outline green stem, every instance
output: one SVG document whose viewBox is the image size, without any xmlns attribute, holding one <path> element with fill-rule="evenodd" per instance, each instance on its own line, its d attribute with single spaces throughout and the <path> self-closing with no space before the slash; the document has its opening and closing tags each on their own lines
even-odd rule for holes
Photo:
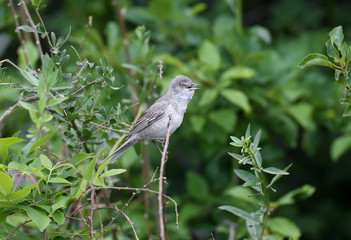
<svg viewBox="0 0 351 240">
<path fill-rule="evenodd" d="M 238 32 L 242 32 L 242 1 L 240 0 L 235 0 L 235 10 L 234 8 L 236 19 L 236 28 Z"/>
<path fill-rule="evenodd" d="M 247 147 L 247 151 L 253 161 L 252 161 L 254 166 L 257 170 L 258 174 L 261 184 L 261 193 L 263 197 L 264 205 L 264 215 L 262 225 L 262 230 L 260 234 L 260 238 L 258 239 L 262 239 L 264 231 L 266 227 L 267 221 L 270 214 L 270 202 L 269 191 L 267 181 L 263 174 L 262 169 L 259 165 L 256 158 L 254 153 L 252 152 L 248 146 Z"/>
</svg>

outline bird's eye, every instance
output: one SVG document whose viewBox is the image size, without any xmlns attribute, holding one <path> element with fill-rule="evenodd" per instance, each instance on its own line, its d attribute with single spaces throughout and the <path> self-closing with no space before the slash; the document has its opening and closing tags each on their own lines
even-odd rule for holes
<svg viewBox="0 0 351 240">
<path fill-rule="evenodd" d="M 181 87 L 185 87 L 185 84 L 181 84 L 180 83 Z"/>
</svg>

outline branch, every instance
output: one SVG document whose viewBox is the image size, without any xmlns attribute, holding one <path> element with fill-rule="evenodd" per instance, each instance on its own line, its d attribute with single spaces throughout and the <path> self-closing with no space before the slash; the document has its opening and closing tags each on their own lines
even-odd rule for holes
<svg viewBox="0 0 351 240">
<path fill-rule="evenodd" d="M 25 46 L 25 42 L 22 36 L 21 31 L 17 28 L 19 27 L 18 16 L 16 13 L 12 0 L 9 0 L 9 4 L 8 4 L 11 9 L 12 15 L 13 15 L 16 28 L 15 32 L 16 32 L 20 42 L 21 46 L 22 47 L 25 60 L 27 66 L 29 64 L 28 55 Z"/>
<path fill-rule="evenodd" d="M 170 132 L 172 121 L 172 114 L 169 115 L 169 120 L 167 133 L 164 147 L 161 160 L 160 172 L 159 181 L 159 193 L 158 197 L 159 207 L 159 219 L 160 235 L 161 239 L 164 240 L 166 239 L 165 230 L 165 218 L 164 214 L 163 197 L 163 191 L 164 193 L 163 184 L 163 180 L 164 170 L 167 152 L 169 142 Z"/>
<path fill-rule="evenodd" d="M 94 239 L 94 229 L 93 220 L 93 216 L 95 205 L 94 201 L 95 199 L 95 189 L 93 185 L 90 187 L 92 188 L 91 193 L 90 199 L 91 203 L 90 214 L 90 238 L 93 239 Z"/>
<path fill-rule="evenodd" d="M 6 111 L 3 114 L 0 118 L 0 123 L 2 122 L 4 118 L 8 115 L 15 109 L 19 107 L 20 107 L 20 103 L 18 102 L 15 104 Z M 28 102 L 28 101 L 37 100 L 38 98 L 38 97 L 36 94 L 35 96 L 27 98 L 28 99 L 21 99 L 21 101 Z"/>
<path fill-rule="evenodd" d="M 26 4 L 25 1 L 21 1 L 20 3 L 23 7 L 23 9 L 28 21 L 32 28 L 37 29 L 37 26 L 34 24 L 33 19 L 32 19 Z M 35 32 L 33 33 L 36 41 L 35 42 L 38 48 L 42 64 L 43 64 L 44 58 L 44 56 L 39 37 L 38 32 Z"/>
</svg>

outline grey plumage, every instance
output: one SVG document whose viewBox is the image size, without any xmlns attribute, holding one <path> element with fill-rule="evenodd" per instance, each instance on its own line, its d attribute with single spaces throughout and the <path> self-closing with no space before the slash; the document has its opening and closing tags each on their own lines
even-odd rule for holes
<svg viewBox="0 0 351 240">
<path fill-rule="evenodd" d="M 164 140 L 167 133 L 170 113 L 172 115 L 171 134 L 180 126 L 183 120 L 184 113 L 186 112 L 187 106 L 194 94 L 194 91 L 198 89 L 198 88 L 193 87 L 199 85 L 194 83 L 187 77 L 182 75 L 178 75 L 170 83 L 167 93 L 161 97 L 151 106 L 146 111 L 138 120 L 127 137 L 127 140 L 114 152 L 102 161 L 103 162 L 112 157 L 110 163 L 114 162 L 129 148 L 139 142 L 145 140 Z"/>
</svg>

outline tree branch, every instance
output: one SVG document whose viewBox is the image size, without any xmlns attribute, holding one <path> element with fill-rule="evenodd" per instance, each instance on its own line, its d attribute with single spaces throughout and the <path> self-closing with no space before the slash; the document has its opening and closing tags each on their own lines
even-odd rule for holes
<svg viewBox="0 0 351 240">
<path fill-rule="evenodd" d="M 170 132 L 172 121 L 172 114 L 169 115 L 169 120 L 167 133 L 164 147 L 161 160 L 160 172 L 159 181 L 159 193 L 158 197 L 159 207 L 159 213 L 158 211 L 159 216 L 159 220 L 160 234 L 161 240 L 166 240 L 165 223 L 164 208 L 163 204 L 164 184 L 164 171 L 167 154 L 167 151 L 169 142 Z"/>
</svg>

